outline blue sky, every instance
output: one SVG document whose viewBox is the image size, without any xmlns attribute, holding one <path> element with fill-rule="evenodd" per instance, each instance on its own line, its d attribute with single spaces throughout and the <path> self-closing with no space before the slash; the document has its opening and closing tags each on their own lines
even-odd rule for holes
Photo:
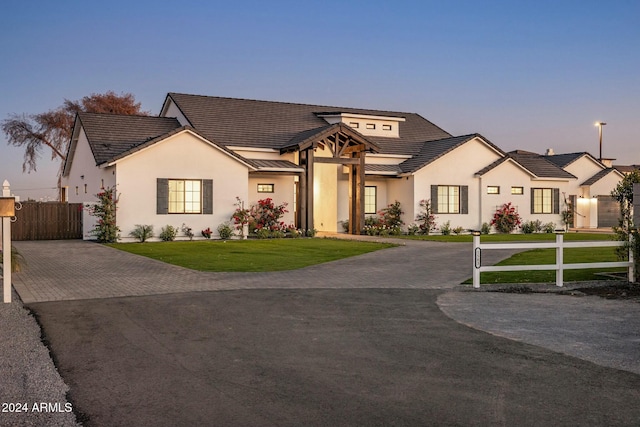
<svg viewBox="0 0 640 427">
<path fill-rule="evenodd" d="M 147 111 L 157 115 L 167 92 L 173 92 L 415 112 L 455 135 L 478 132 L 506 151 L 519 148 L 539 152 L 551 147 L 557 152 L 588 151 L 598 156 L 598 132 L 593 122 L 605 120 L 603 156 L 617 158 L 616 164 L 640 164 L 640 31 L 640 2 L 634 1 L 405 1 L 180 1 L 41 1 L 5 0 L 0 17 L 0 83 L 0 120 L 12 113 L 38 113 L 60 106 L 65 99 L 73 100 L 109 90 L 133 93 Z M 16 193 L 23 198 L 55 197 L 57 165 L 50 161 L 50 153 L 43 150 L 37 172 L 22 173 L 23 150 L 7 145 L 5 135 L 0 136 L 0 180 L 8 179 Z"/>
</svg>

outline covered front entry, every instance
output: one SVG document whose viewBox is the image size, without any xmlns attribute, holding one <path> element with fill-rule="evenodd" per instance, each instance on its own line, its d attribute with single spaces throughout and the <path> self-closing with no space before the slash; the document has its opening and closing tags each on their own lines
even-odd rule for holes
<svg viewBox="0 0 640 427">
<path fill-rule="evenodd" d="M 316 228 L 314 213 L 314 200 L 316 188 L 316 179 L 315 169 L 317 164 L 328 164 L 341 165 L 348 168 L 349 184 L 349 233 L 359 235 L 364 225 L 365 162 L 366 152 L 379 152 L 378 147 L 369 141 L 362 135 L 343 123 L 338 123 L 332 125 L 304 132 L 292 139 L 292 144 L 282 149 L 282 153 L 294 151 L 298 152 L 298 163 L 304 170 L 300 177 L 298 197 L 297 222 L 302 229 L 311 229 Z"/>
</svg>

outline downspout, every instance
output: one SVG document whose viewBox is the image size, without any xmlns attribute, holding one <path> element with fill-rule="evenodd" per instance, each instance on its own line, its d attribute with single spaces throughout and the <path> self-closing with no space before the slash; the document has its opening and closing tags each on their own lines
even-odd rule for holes
<svg viewBox="0 0 640 427">
<path fill-rule="evenodd" d="M 482 177 L 481 175 L 477 175 L 479 183 L 478 204 L 478 228 L 476 229 L 480 230 L 482 227 L 483 222 L 482 219 L 482 211 L 483 213 L 482 204 Z"/>
</svg>

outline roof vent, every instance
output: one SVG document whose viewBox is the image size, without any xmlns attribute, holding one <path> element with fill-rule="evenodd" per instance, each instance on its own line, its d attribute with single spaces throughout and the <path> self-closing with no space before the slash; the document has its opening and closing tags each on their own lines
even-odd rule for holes
<svg viewBox="0 0 640 427">
<path fill-rule="evenodd" d="M 555 154 L 553 149 L 552 148 L 548 148 L 546 152 L 546 155 L 549 156 L 553 156 Z"/>
</svg>

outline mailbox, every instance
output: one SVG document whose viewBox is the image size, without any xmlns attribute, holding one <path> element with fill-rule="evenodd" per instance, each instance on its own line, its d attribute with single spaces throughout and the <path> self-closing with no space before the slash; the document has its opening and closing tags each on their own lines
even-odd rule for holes
<svg viewBox="0 0 640 427">
<path fill-rule="evenodd" d="M 0 197 L 0 217 L 11 217 L 15 216 L 15 197 Z"/>
</svg>

